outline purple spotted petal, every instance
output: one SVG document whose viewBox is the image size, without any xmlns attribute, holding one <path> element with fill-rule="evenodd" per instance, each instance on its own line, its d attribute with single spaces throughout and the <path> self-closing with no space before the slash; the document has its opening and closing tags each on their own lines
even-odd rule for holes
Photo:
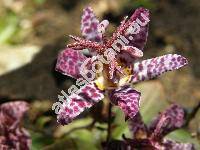
<svg viewBox="0 0 200 150">
<path fill-rule="evenodd" d="M 148 35 L 148 26 L 150 25 L 148 25 L 150 14 L 149 15 L 149 10 L 143 8 L 140 8 L 136 9 L 132 16 L 131 16 L 129 21 L 133 23 L 134 22 L 136 23 L 141 27 L 139 28 L 138 29 L 139 32 L 135 34 L 129 34 L 125 37 L 128 39 L 129 39 L 130 43 L 127 45 L 131 46 L 136 47 L 141 50 L 143 50 L 144 47 L 146 43 Z M 140 15 L 143 14 L 144 16 Z M 141 22 L 138 21 L 140 20 Z M 145 24 L 146 22 L 146 26 Z M 130 30 L 126 30 L 128 31 Z M 130 32 L 126 32 L 128 33 Z"/>
<path fill-rule="evenodd" d="M 195 150 L 195 148 L 193 144 L 189 143 L 181 143 L 169 140 L 164 140 L 164 142 L 163 143 L 165 148 L 163 149 L 166 150 Z"/>
<path fill-rule="evenodd" d="M 58 71 L 65 75 L 75 78 L 79 78 L 81 76 L 80 73 L 80 68 L 83 62 L 83 61 L 87 59 L 87 57 L 83 55 L 80 51 L 74 50 L 70 48 L 68 48 L 60 52 L 60 54 L 58 55 L 56 67 L 56 71 Z"/>
<path fill-rule="evenodd" d="M 9 146 L 5 145 L 4 146 L 1 142 L 1 138 L 0 140 L 0 145 L 1 143 L 0 148 L 0 149 L 5 150 L 9 150 Z"/>
<path fill-rule="evenodd" d="M 28 105 L 29 104 L 23 101 L 17 101 L 15 102 L 11 102 L 5 103 L 0 106 L 0 123 L 1 125 L 5 125 L 9 128 L 15 129 L 18 126 L 24 115 L 27 111 L 29 109 Z"/>
<path fill-rule="evenodd" d="M 86 85 L 81 88 L 78 92 L 71 95 L 63 105 L 63 106 L 59 112 L 57 119 L 60 124 L 65 125 L 69 123 L 81 113 L 86 109 L 91 107 L 96 103 L 103 99 L 104 97 L 104 91 L 101 91 L 94 82 L 91 83 Z"/>
<path fill-rule="evenodd" d="M 81 31 L 83 36 L 87 39 L 93 41 L 100 42 L 102 38 L 102 34 L 97 31 L 97 28 L 99 24 L 99 20 L 98 20 L 93 12 L 92 8 L 90 7 L 88 7 L 84 9 L 81 22 Z"/>
<path fill-rule="evenodd" d="M 138 112 L 133 119 L 130 119 L 129 122 L 129 126 L 130 130 L 133 135 L 133 138 L 136 139 L 141 139 L 147 136 L 147 128 L 143 121 L 140 113 Z"/>
<path fill-rule="evenodd" d="M 129 20 L 122 22 L 121 26 L 119 27 L 118 28 L 119 32 L 115 34 L 119 34 L 125 36 L 125 40 L 124 38 L 121 38 L 122 41 L 124 41 L 125 45 L 131 47 L 135 48 L 133 49 L 143 50 L 144 47 L 146 43 L 148 35 L 148 30 L 149 14 L 149 10 L 142 8 L 138 8 L 140 9 L 136 9 L 136 10 L 130 18 Z M 123 63 L 127 66 L 130 66 L 136 59 L 135 54 L 133 55 L 131 54 L 135 52 L 134 51 L 130 51 L 128 52 L 124 49 L 122 47 L 120 54 L 118 56 Z M 125 31 L 124 33 L 124 29 L 126 29 Z M 115 40 L 116 42 L 116 37 Z M 145 24 L 146 22 L 146 26 Z"/>
<path fill-rule="evenodd" d="M 104 20 L 100 23 L 99 24 L 97 28 L 97 31 L 102 34 L 104 34 L 107 27 L 108 27 L 109 23 L 109 21 L 108 20 Z"/>
<path fill-rule="evenodd" d="M 156 118 L 152 123 L 149 128 L 152 133 L 152 137 L 158 139 L 160 139 L 166 135 L 170 132 L 176 129 L 181 127 L 183 125 L 184 121 L 184 111 L 180 106 L 173 104 Z"/>
<path fill-rule="evenodd" d="M 20 126 L 20 122 L 21 122 L 23 117 L 25 113 L 29 108 L 27 103 L 23 101 L 18 101 L 14 102 L 11 102 L 5 103 L 0 106 L 0 149 L 12 149 L 21 150 L 21 149 L 25 150 L 29 150 L 31 146 L 31 141 L 30 134 L 25 129 Z"/>
<path fill-rule="evenodd" d="M 0 137 L 0 149 L 3 150 L 30 150 L 31 148 L 31 140 L 30 135 L 25 129 L 21 128 L 22 129 L 17 128 L 16 130 L 12 131 L 6 131 L 5 135 L 1 136 Z"/>
<path fill-rule="evenodd" d="M 138 62 L 134 64 L 133 69 L 134 74 L 131 81 L 134 83 L 145 80 L 151 79 L 156 77 L 168 71 L 172 71 L 173 70 L 178 69 L 188 64 L 188 60 L 180 55 L 174 54 L 169 54 L 167 55 L 166 55 L 158 57 L 152 59 L 148 59 L 141 62 Z"/>
<path fill-rule="evenodd" d="M 110 99 L 113 103 L 121 108 L 125 114 L 127 120 L 129 118 L 134 118 L 134 117 L 137 113 L 139 109 L 139 102 L 140 96 L 141 94 L 135 90 L 133 89 L 129 86 L 123 86 L 118 89 L 114 90 L 110 93 Z"/>
<path fill-rule="evenodd" d="M 136 47 L 128 46 L 123 46 L 122 49 L 122 51 L 117 57 L 123 65 L 124 66 L 131 68 L 130 67 L 132 68 L 132 65 L 134 61 L 138 58 L 143 57 L 143 52 L 137 48 Z"/>
</svg>

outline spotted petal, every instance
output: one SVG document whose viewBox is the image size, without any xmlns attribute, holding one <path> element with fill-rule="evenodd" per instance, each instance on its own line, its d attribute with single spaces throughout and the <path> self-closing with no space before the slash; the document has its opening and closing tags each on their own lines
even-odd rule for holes
<svg viewBox="0 0 200 150">
<path fill-rule="evenodd" d="M 0 139 L 0 145 L 1 143 L 0 148 L 0 149 L 5 150 L 9 150 L 9 146 L 5 145 L 3 145 L 3 144 Z"/>
<path fill-rule="evenodd" d="M 113 42 L 117 41 L 118 37 L 119 36 L 116 36 L 118 34 L 125 36 L 125 38 L 120 38 L 126 43 L 125 45 L 129 47 L 131 47 L 131 49 L 128 49 L 130 51 L 127 51 L 127 47 L 126 49 L 122 48 L 119 56 L 118 56 L 123 62 L 126 66 L 130 66 L 135 60 L 136 59 L 135 55 L 135 51 L 136 49 L 140 51 L 142 51 L 146 43 L 148 35 L 148 22 L 150 21 L 149 18 L 149 10 L 143 8 L 139 8 L 137 9 L 136 9 L 132 16 L 126 22 L 126 18 L 124 21 L 123 20 L 117 31 L 114 39 L 115 39 Z"/>
<path fill-rule="evenodd" d="M 160 139 L 166 135 L 170 132 L 176 129 L 181 127 L 183 125 L 184 121 L 184 111 L 180 106 L 173 104 L 166 110 L 157 117 L 152 123 L 150 127 L 150 131 L 153 132 L 152 135 L 153 139 L 154 138 Z"/>
<path fill-rule="evenodd" d="M 100 90 L 96 84 L 95 82 L 91 82 L 91 83 L 84 86 L 75 93 L 68 97 L 70 98 L 66 100 L 68 101 L 64 103 L 59 113 L 57 118 L 59 123 L 63 125 L 65 125 L 69 123 L 81 113 L 86 109 L 91 107 L 96 103 L 103 99 L 104 97 L 104 91 Z"/>
<path fill-rule="evenodd" d="M 195 150 L 195 148 L 193 144 L 189 143 L 181 143 L 174 141 L 168 140 L 164 140 L 164 142 L 163 143 L 165 148 L 163 149 L 166 150 L 170 150 L 168 149 L 173 150 Z"/>
<path fill-rule="evenodd" d="M 56 67 L 56 71 L 58 71 L 65 75 L 75 78 L 79 78 L 81 76 L 80 73 L 80 69 L 83 62 L 83 61 L 87 59 L 88 58 L 81 53 L 81 52 L 74 50 L 70 48 L 68 48 L 60 52 L 60 54 L 58 55 Z"/>
<path fill-rule="evenodd" d="M 0 123 L 1 125 L 5 125 L 9 128 L 15 129 L 19 124 L 22 119 L 22 118 L 27 110 L 28 110 L 29 106 L 28 108 L 28 103 L 27 103 L 23 101 L 17 101 L 15 102 L 11 102 L 5 103 L 0 106 Z"/>
<path fill-rule="evenodd" d="M 99 24 L 99 20 L 98 20 L 93 12 L 92 8 L 90 7 L 88 7 L 84 9 L 81 22 L 81 30 L 82 34 L 85 38 L 89 40 L 98 42 L 101 41 L 102 37 L 102 34 L 97 31 L 97 28 Z"/>
<path fill-rule="evenodd" d="M 0 141 L 0 149 L 15 149 L 17 150 L 22 149 L 26 150 L 30 149 L 31 145 L 31 141 L 30 134 L 23 128 L 19 125 L 22 120 L 22 118 L 27 110 L 29 108 L 27 103 L 23 101 L 18 101 L 14 102 L 11 102 L 5 103 L 0 106 L 0 134 L 1 132 Z"/>
<path fill-rule="evenodd" d="M 121 108 L 125 114 L 126 119 L 130 118 L 134 118 L 134 117 L 137 113 L 139 109 L 139 102 L 140 96 L 141 94 L 135 90 L 133 89 L 129 86 L 124 86 L 112 91 L 109 96 L 110 96 L 110 99 L 113 103 Z"/>
<path fill-rule="evenodd" d="M 152 59 L 148 59 L 141 62 L 138 62 L 134 64 L 133 69 L 134 74 L 132 77 L 131 82 L 135 83 L 141 81 L 151 79 L 156 77 L 168 71 L 172 71 L 173 70 L 178 69 L 188 64 L 187 59 L 181 56 L 182 55 L 173 54 L 169 54 L 167 55 L 166 55 L 158 57 Z"/>
<path fill-rule="evenodd" d="M 144 47 L 147 40 L 148 34 L 148 26 L 149 26 L 148 24 L 150 15 L 149 14 L 149 10 L 142 8 L 138 8 L 138 10 L 137 8 L 131 17 L 130 17 L 129 21 L 133 23 L 132 24 L 133 26 L 134 22 L 138 24 L 141 27 L 137 28 L 139 32 L 135 34 L 132 33 L 127 30 L 126 34 L 129 33 L 126 37 L 130 41 L 129 46 L 137 47 L 138 49 L 143 50 Z M 133 27 L 136 28 L 136 27 L 137 26 Z"/>
</svg>

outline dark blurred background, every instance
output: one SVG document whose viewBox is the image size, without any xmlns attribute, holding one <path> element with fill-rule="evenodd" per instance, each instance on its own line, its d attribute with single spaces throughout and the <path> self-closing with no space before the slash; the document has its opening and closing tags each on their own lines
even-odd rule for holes
<svg viewBox="0 0 200 150">
<path fill-rule="evenodd" d="M 65 48 L 66 44 L 70 42 L 68 35 L 80 35 L 80 21 L 83 8 L 90 5 L 100 20 L 107 19 L 110 21 L 108 35 L 111 35 L 124 16 L 132 14 L 136 8 L 141 6 L 150 9 L 151 15 L 150 27 L 148 41 L 144 53 L 144 58 L 150 58 L 169 53 L 176 53 L 185 56 L 189 61 L 189 66 L 183 68 L 177 71 L 168 73 L 157 79 L 145 82 L 135 85 L 136 89 L 142 92 L 141 111 L 145 121 L 147 123 L 160 111 L 167 107 L 170 103 L 174 102 L 183 106 L 188 114 L 184 128 L 177 131 L 170 135 L 171 138 L 185 142 L 191 141 L 197 145 L 200 140 L 200 110 L 198 105 L 200 101 L 200 44 L 200 1 L 198 0 L 93 0 L 0 0 L 0 97 L 1 103 L 9 101 L 20 100 L 25 100 L 32 105 L 24 125 L 30 130 L 33 141 L 33 149 L 100 149 L 101 142 L 105 140 L 106 134 L 106 113 L 101 103 L 94 109 L 92 114 L 88 111 L 79 119 L 67 126 L 61 127 L 56 122 L 56 117 L 54 113 L 51 109 L 52 104 L 57 100 L 57 96 L 62 89 L 66 89 L 75 81 L 70 78 L 62 75 L 54 71 L 57 55 L 59 51 Z M 126 123 L 122 121 L 123 119 L 122 113 L 116 107 L 114 112 L 119 115 L 114 119 L 112 137 L 119 140 L 124 132 L 128 136 L 129 132 Z M 100 112 L 99 122 L 95 123 L 95 129 L 88 126 L 92 121 L 95 116 L 95 112 Z"/>
</svg>

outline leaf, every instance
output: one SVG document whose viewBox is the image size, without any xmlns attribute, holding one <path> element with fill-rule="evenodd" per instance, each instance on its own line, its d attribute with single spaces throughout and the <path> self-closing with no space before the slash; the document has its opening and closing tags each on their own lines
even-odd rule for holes
<svg viewBox="0 0 200 150">
<path fill-rule="evenodd" d="M 32 148 L 30 149 L 35 150 L 37 150 L 42 148 L 46 145 L 48 145 L 52 143 L 53 141 L 53 139 L 49 137 L 45 137 L 45 136 L 39 133 L 33 132 L 31 132 L 32 142 Z"/>
<path fill-rule="evenodd" d="M 65 139 L 60 139 L 55 142 L 52 144 L 44 147 L 43 150 L 56 150 L 54 149 L 58 150 L 62 150 L 67 149 L 65 150 L 70 149 L 71 150 L 76 149 L 76 145 L 75 140 L 68 138 L 63 138 Z"/>
<path fill-rule="evenodd" d="M 74 138 L 77 145 L 77 149 L 80 150 L 97 150 L 97 147 L 95 145 L 96 139 L 93 133 L 85 129 L 83 130 L 78 130 L 73 132 L 70 136 L 70 137 Z"/>
<path fill-rule="evenodd" d="M 183 129 L 179 129 L 175 131 L 170 133 L 170 134 L 166 136 L 167 138 L 177 141 L 185 143 L 191 143 L 195 144 L 196 149 L 200 149 L 200 145 L 197 139 L 196 138 L 192 138 L 191 135 L 187 130 Z"/>
<path fill-rule="evenodd" d="M 76 128 L 77 128 L 89 125 L 92 121 L 92 119 L 90 118 L 85 118 L 83 119 L 79 119 L 75 120 L 71 123 L 67 125 L 63 126 L 59 126 L 56 130 L 54 134 L 54 136 L 58 138 L 62 136 L 67 133 L 68 133 L 72 130 Z"/>
<path fill-rule="evenodd" d="M 122 135 L 125 134 L 127 138 L 128 137 L 131 137 L 131 134 L 128 127 L 128 122 L 125 122 L 125 118 L 123 112 L 121 111 L 122 110 L 116 107 L 114 107 L 113 112 L 115 112 L 115 117 L 114 124 L 115 128 L 112 131 L 112 138 L 115 139 L 122 139 Z"/>
<path fill-rule="evenodd" d="M 18 25 L 19 21 L 18 17 L 14 14 L 13 13 L 9 13 L 8 15 L 1 18 L 0 19 L 1 23 L 2 22 L 0 25 L 0 44 L 7 43 L 14 35 L 17 31 L 18 29 Z"/>
<path fill-rule="evenodd" d="M 45 124 L 49 122 L 53 119 L 55 119 L 53 117 L 49 116 L 41 116 L 43 117 L 39 117 L 37 120 L 37 125 L 39 129 L 43 129 L 45 126 Z"/>
</svg>

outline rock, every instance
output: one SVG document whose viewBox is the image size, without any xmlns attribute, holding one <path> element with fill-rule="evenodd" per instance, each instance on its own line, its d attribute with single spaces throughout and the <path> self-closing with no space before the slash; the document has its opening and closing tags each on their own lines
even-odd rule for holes
<svg viewBox="0 0 200 150">
<path fill-rule="evenodd" d="M 0 49 L 0 75 L 2 75 L 8 72 L 21 67 L 22 66 L 26 65 L 26 64 L 31 62 L 33 57 L 40 51 L 40 47 L 33 45 L 23 45 L 21 46 L 1 46 Z"/>
<path fill-rule="evenodd" d="M 0 96 L 1 98 L 12 99 L 29 99 L 27 100 L 36 99 L 42 99 L 57 100 L 57 95 L 61 90 L 62 89 L 67 89 L 68 85 L 72 83 L 71 79 L 70 79 L 65 82 L 64 82 L 67 78 L 68 77 L 62 75 L 54 70 L 55 63 L 57 56 L 58 52 L 62 49 L 63 45 L 62 46 L 57 43 L 57 44 L 48 45 L 43 47 L 40 53 L 35 56 L 32 62 L 18 69 L 3 75 L 0 78 Z M 57 45 L 59 46 L 54 46 Z"/>
</svg>

